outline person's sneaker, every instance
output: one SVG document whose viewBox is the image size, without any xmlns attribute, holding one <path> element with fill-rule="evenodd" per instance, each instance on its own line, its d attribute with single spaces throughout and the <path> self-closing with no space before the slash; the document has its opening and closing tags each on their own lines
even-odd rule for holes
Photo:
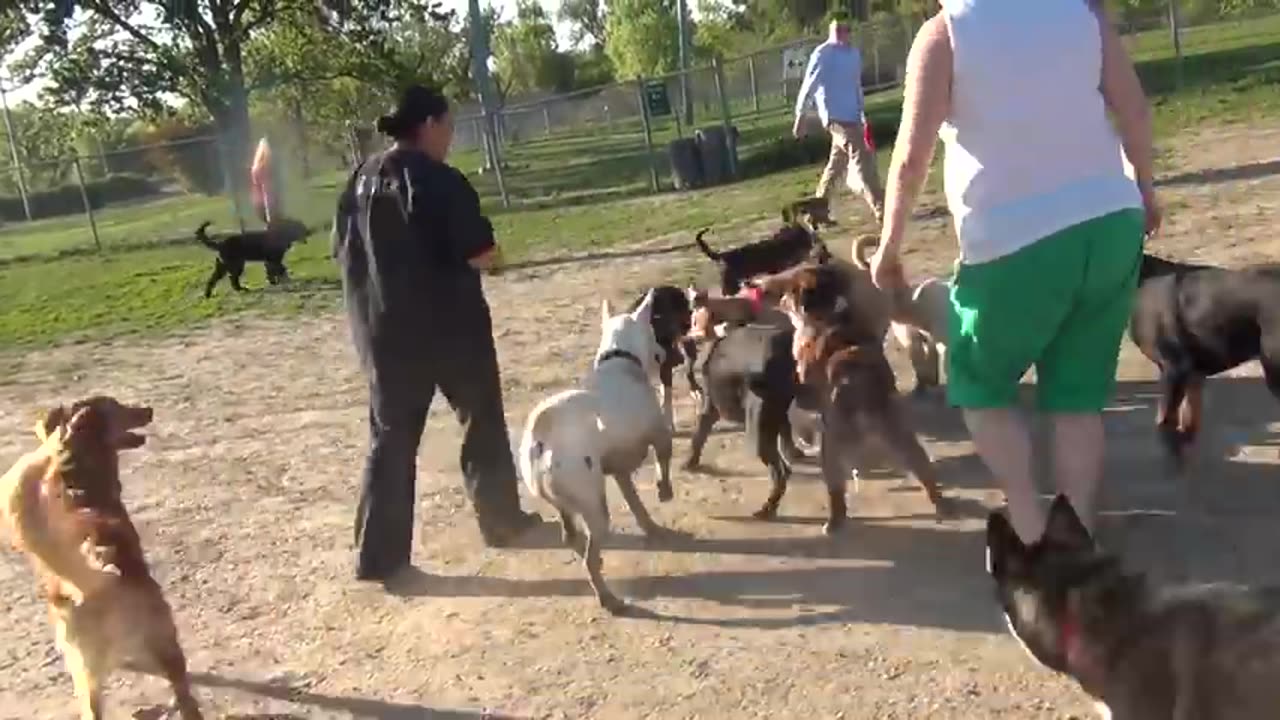
<svg viewBox="0 0 1280 720">
<path fill-rule="evenodd" d="M 512 518 L 497 522 L 486 522 L 481 520 L 479 524 L 482 537 L 486 545 L 493 548 L 501 548 L 508 547 L 526 532 L 542 523 L 541 515 L 532 512 L 518 511 L 517 515 Z"/>
</svg>

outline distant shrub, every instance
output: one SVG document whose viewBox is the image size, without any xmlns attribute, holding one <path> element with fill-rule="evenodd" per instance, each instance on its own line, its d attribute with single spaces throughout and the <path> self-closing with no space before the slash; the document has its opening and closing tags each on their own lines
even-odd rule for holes
<svg viewBox="0 0 1280 720">
<path fill-rule="evenodd" d="M 97 209 L 109 204 L 129 201 L 156 195 L 159 191 L 154 182 L 145 177 L 132 174 L 115 174 L 104 178 L 87 182 L 84 188 L 92 208 Z M 45 218 L 84 213 L 84 204 L 79 185 L 71 183 L 47 190 L 32 193 L 28 196 L 33 218 Z M 26 219 L 21 198 L 17 196 L 0 195 L 0 222 L 19 222 Z"/>
<path fill-rule="evenodd" d="M 176 179 L 185 191 L 209 195 L 217 195 L 224 191 L 225 179 L 222 166 L 223 159 L 216 137 L 216 129 L 206 125 L 190 125 L 173 119 L 157 125 L 144 134 L 146 145 L 145 155 L 149 165 L 155 168 L 159 173 Z"/>
</svg>

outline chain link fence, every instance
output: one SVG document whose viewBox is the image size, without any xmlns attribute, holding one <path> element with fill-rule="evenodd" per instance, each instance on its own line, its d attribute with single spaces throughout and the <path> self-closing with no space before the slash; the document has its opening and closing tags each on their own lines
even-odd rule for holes
<svg viewBox="0 0 1280 720">
<path fill-rule="evenodd" d="M 725 179 L 753 177 L 819 159 L 827 152 L 820 134 L 808 145 L 790 139 L 792 107 L 807 57 L 820 40 L 808 39 L 694 67 L 682 74 L 628 80 L 567 94 L 507 102 L 493 120 L 496 153 L 485 153 L 484 119 L 465 106 L 459 110 L 453 163 L 470 175 L 491 210 L 572 206 L 672 190 L 675 185 L 672 146 L 696 137 L 726 137 L 736 159 Z M 248 163 L 228 162 L 224 144 L 216 136 L 197 136 L 106 151 L 101 146 L 55 159 L 0 166 L 0 264 L 23 258 L 172 243 L 193 243 L 192 232 L 201 222 L 212 221 L 214 231 L 259 226 L 245 198 L 229 192 L 235 173 L 247 179 Z M 1217 0 L 1183 0 L 1171 14 L 1167 5 L 1144 11 L 1126 10 L 1115 14 L 1149 92 L 1156 98 L 1186 85 L 1280 82 L 1280 0 L 1257 1 L 1240 12 L 1222 13 Z M 372 129 L 357 121 L 348 138 L 321 136 L 292 121 L 268 122 L 258 131 L 272 133 L 277 165 L 284 165 L 285 211 L 315 226 L 332 214 L 334 200 L 352 159 L 377 148 Z M 877 146 L 892 140 L 898 120 L 895 102 L 876 103 L 876 94 L 900 85 L 908 49 L 921 20 L 885 14 L 858 26 L 854 40 L 864 56 L 863 86 L 868 91 Z"/>
</svg>

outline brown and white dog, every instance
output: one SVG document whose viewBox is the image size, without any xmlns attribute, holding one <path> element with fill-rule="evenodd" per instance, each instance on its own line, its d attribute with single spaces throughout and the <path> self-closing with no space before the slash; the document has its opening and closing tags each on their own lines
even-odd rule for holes
<svg viewBox="0 0 1280 720">
<path fill-rule="evenodd" d="M 890 307 L 889 313 L 890 323 L 889 331 L 899 346 L 907 351 L 916 379 L 915 394 L 923 394 L 941 386 L 941 366 L 948 340 L 951 284 L 947 281 L 939 278 L 928 278 L 912 288 L 903 286 L 889 293 Z M 873 235 L 863 235 L 853 242 L 853 254 L 855 265 L 869 271 L 869 254 L 877 245 L 880 239 Z"/>
<path fill-rule="evenodd" d="M 34 429 L 42 446 L 22 457 L 0 480 L 4 503 L 1 510 L 16 548 L 26 552 L 44 585 L 49 611 L 67 667 L 73 679 L 82 720 L 103 718 L 102 688 L 114 668 L 127 667 L 168 680 L 174 691 L 176 708 L 183 720 L 199 720 L 202 716 L 191 690 L 186 664 L 170 608 L 145 561 L 139 537 L 122 502 L 118 452 L 143 445 L 146 438 L 133 431 L 149 424 L 154 414 L 150 407 L 125 405 L 110 397 L 96 396 L 50 410 Z"/>
</svg>

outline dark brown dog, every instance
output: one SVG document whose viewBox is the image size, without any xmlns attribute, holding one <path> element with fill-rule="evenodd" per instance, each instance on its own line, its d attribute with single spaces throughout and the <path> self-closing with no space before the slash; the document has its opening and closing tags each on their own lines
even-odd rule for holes
<svg viewBox="0 0 1280 720">
<path fill-rule="evenodd" d="M 806 198 L 788 204 L 781 211 L 784 226 L 769 237 L 740 247 L 716 252 L 703 239 L 709 229 L 700 230 L 695 237 L 695 242 L 705 255 L 719 266 L 722 295 L 728 297 L 735 295 L 749 279 L 759 275 L 778 272 L 809 260 L 822 262 L 830 258 L 830 253 L 816 233 L 819 228 L 837 224 L 830 218 L 828 201 L 824 198 Z"/>
<path fill-rule="evenodd" d="M 939 519 L 953 514 L 951 503 L 942 494 L 933 464 L 913 430 L 902 406 L 891 367 L 884 355 L 881 343 L 850 333 L 838 318 L 831 324 L 815 323 L 812 317 L 800 315 L 793 346 L 798 380 L 814 394 L 821 413 L 823 433 L 820 461 L 829 496 L 829 517 L 823 531 L 832 535 L 844 525 L 847 516 L 846 493 L 848 479 L 869 466 L 873 440 L 888 449 L 925 489 Z"/>
<path fill-rule="evenodd" d="M 176 708 L 183 720 L 199 720 L 202 716 L 191 690 L 186 664 L 170 608 L 145 561 L 139 537 L 122 502 L 118 455 L 121 450 L 140 447 L 146 439 L 133 431 L 150 423 L 154 414 L 150 407 L 125 405 L 110 397 L 98 396 L 49 411 L 35 429 L 42 447 L 22 457 L 0 482 L 5 498 L 4 515 L 18 549 L 25 551 L 45 586 L 49 612 L 80 704 L 82 720 L 102 718 L 102 689 L 113 669 L 124 666 L 167 679 L 174 690 Z"/>
</svg>

